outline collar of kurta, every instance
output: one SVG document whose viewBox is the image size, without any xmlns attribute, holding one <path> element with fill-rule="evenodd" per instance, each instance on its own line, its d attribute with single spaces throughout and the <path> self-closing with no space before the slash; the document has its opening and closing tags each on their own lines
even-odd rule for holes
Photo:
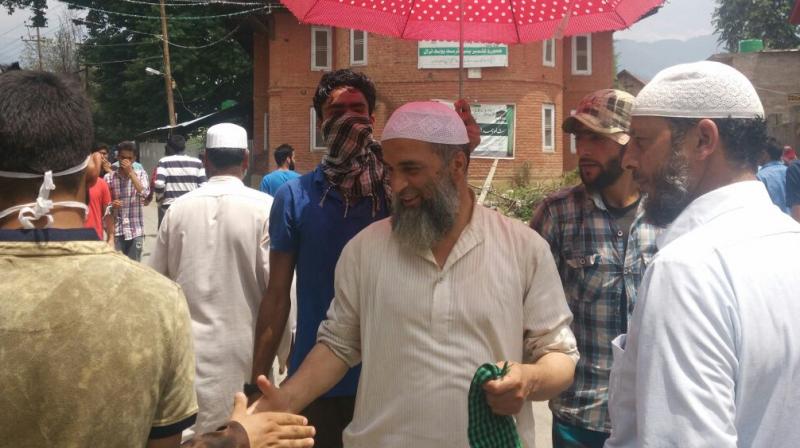
<svg viewBox="0 0 800 448">
<path fill-rule="evenodd" d="M 244 185 L 241 179 L 237 177 L 230 175 L 218 175 L 212 177 L 208 179 L 208 183 L 234 183 Z"/>
<path fill-rule="evenodd" d="M 656 241 L 659 251 L 678 238 L 724 214 L 734 210 L 754 205 L 761 206 L 771 206 L 772 203 L 762 182 L 753 180 L 738 182 L 715 189 L 693 200 L 667 228 L 657 237 Z"/>
</svg>

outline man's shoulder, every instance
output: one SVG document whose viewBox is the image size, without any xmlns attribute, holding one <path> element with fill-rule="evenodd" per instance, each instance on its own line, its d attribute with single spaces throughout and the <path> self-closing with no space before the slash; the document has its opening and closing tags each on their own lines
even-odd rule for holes
<svg viewBox="0 0 800 448">
<path fill-rule="evenodd" d="M 565 187 L 545 197 L 542 201 L 542 206 L 558 210 L 565 210 L 569 208 L 575 208 L 583 205 L 587 199 L 588 195 L 586 188 L 583 184 L 573 186 Z"/>
<path fill-rule="evenodd" d="M 374 249 L 378 247 L 378 244 L 386 244 L 393 240 L 391 222 L 391 218 L 388 217 L 374 222 L 368 225 L 347 242 L 346 247 L 349 246 L 351 250 L 361 251 L 364 249 Z"/>
<path fill-rule="evenodd" d="M 117 289 L 128 290 L 137 297 L 148 296 L 155 298 L 159 297 L 173 299 L 181 296 L 179 285 L 166 277 L 160 274 L 145 264 L 131 260 L 126 256 L 120 253 L 116 253 L 98 255 L 98 257 L 103 257 L 103 262 L 107 264 L 106 272 L 113 272 L 115 276 L 126 279 L 117 286 Z M 113 291 L 106 291 L 113 294 Z"/>
<path fill-rule="evenodd" d="M 800 159 L 793 161 L 787 168 L 787 176 L 790 173 L 795 176 L 800 177 Z"/>
<path fill-rule="evenodd" d="M 294 198 L 309 196 L 319 193 L 321 194 L 321 189 L 315 183 L 316 170 L 310 172 L 293 178 L 288 180 L 275 192 L 274 196 L 277 200 L 279 198 L 285 202 L 290 201 Z"/>
<path fill-rule="evenodd" d="M 183 154 L 177 154 L 163 157 L 158 161 L 157 168 L 158 169 L 166 170 L 167 174 L 171 172 L 168 170 L 177 170 L 175 169 L 184 170 L 189 169 L 202 170 L 204 167 L 202 162 L 197 158 Z"/>
<path fill-rule="evenodd" d="M 495 210 L 476 205 L 477 209 L 482 215 L 484 231 L 486 237 L 496 239 L 505 239 L 513 246 L 509 249 L 513 249 L 520 245 L 527 247 L 534 245 L 534 246 L 542 244 L 546 247 L 547 243 L 542 237 L 527 224 L 519 220 L 508 217 Z"/>
<path fill-rule="evenodd" d="M 239 198 L 259 204 L 259 207 L 264 207 L 264 204 L 271 204 L 274 198 L 268 194 L 242 184 L 235 187 L 226 187 L 223 189 L 218 189 L 216 184 L 211 183 L 207 183 L 200 187 L 190 191 L 175 199 L 170 208 L 182 209 L 187 208 L 190 210 L 196 203 L 204 200 L 209 197 L 222 196 L 226 196 Z M 269 211 L 269 206 L 265 208 Z"/>
</svg>

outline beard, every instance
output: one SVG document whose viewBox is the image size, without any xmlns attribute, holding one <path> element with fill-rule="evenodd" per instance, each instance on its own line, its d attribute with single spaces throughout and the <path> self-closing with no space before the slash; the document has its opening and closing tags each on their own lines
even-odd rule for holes
<svg viewBox="0 0 800 448">
<path fill-rule="evenodd" d="M 418 207 L 407 207 L 401 202 L 402 192 L 393 194 L 391 222 L 393 234 L 398 238 L 401 245 L 410 248 L 420 250 L 430 249 L 434 244 L 442 240 L 449 230 L 454 226 L 458 211 L 459 203 L 458 191 L 452 178 L 448 176 L 426 184 L 425 189 L 432 192 L 431 198 L 424 198 L 422 192 L 408 186 L 404 191 L 411 189 L 411 193 L 419 193 L 421 200 Z"/>
<path fill-rule="evenodd" d="M 621 156 L 617 156 L 608 160 L 607 163 L 600 165 L 600 172 L 594 180 L 587 179 L 582 170 L 578 169 L 583 184 L 587 187 L 596 191 L 602 190 L 616 182 L 624 172 L 621 162 Z"/>
<path fill-rule="evenodd" d="M 652 182 L 652 190 L 648 196 L 645 205 L 645 215 L 655 224 L 663 227 L 673 222 L 692 201 L 689 191 L 689 161 L 680 149 L 680 142 L 673 142 L 668 161 L 656 174 Z"/>
<path fill-rule="evenodd" d="M 295 169 L 295 163 L 296 162 L 293 161 L 289 162 L 288 169 L 292 171 L 296 170 Z"/>
</svg>

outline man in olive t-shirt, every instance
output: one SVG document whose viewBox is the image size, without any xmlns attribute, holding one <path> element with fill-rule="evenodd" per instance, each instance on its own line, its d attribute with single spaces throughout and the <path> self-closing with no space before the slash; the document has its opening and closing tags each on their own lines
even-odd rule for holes
<svg viewBox="0 0 800 448">
<path fill-rule="evenodd" d="M 46 72 L 14 71 L 0 76 L 0 295 L 0 445 L 18 447 L 111 447 L 178 446 L 181 431 L 193 423 L 197 410 L 194 388 L 194 361 L 187 304 L 178 286 L 151 270 L 116 253 L 90 229 L 83 228 L 93 126 L 89 101 L 74 81 Z"/>
</svg>

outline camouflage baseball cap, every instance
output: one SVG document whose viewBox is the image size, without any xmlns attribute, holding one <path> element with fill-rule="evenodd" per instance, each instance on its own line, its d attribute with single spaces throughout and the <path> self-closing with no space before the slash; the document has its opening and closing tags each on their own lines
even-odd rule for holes
<svg viewBox="0 0 800 448">
<path fill-rule="evenodd" d="M 627 144 L 630 139 L 629 133 L 630 131 L 631 111 L 635 98 L 630 94 L 621 90 L 609 89 L 604 89 L 592 93 L 584 97 L 580 102 L 576 110 L 575 114 L 565 119 L 562 125 L 562 131 L 574 134 L 579 122 L 590 130 L 603 135 L 622 145 Z"/>
</svg>

